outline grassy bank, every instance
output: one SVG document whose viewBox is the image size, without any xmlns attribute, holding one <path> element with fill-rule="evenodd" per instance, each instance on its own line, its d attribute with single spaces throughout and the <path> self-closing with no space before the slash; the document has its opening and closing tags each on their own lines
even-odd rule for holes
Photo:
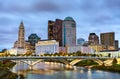
<svg viewBox="0 0 120 79">
<path fill-rule="evenodd" d="M 97 63 L 92 60 L 85 60 L 81 61 L 75 65 L 83 67 L 87 66 L 98 65 L 98 63 Z"/>
<path fill-rule="evenodd" d="M 120 73 L 120 65 L 116 64 L 115 64 L 111 66 L 93 66 L 92 69 L 101 70 L 107 71 Z"/>
<path fill-rule="evenodd" d="M 82 61 L 76 64 L 78 66 L 84 67 L 88 66 L 92 66 L 92 69 L 101 70 L 113 72 L 117 72 L 120 73 L 120 65 L 116 64 L 115 60 L 114 62 L 113 60 L 113 65 L 111 66 L 107 66 L 101 65 L 103 66 L 98 65 L 97 63 L 92 60 L 85 60 L 83 61 Z"/>
<path fill-rule="evenodd" d="M 8 60 L 4 61 L 0 61 L 0 79 L 15 79 L 19 76 L 17 74 L 10 71 L 9 69 L 13 67 L 16 63 Z"/>
<path fill-rule="evenodd" d="M 17 74 L 10 71 L 8 70 L 10 69 L 5 68 L 1 67 L 3 68 L 0 68 L 0 79 L 15 79 L 19 76 Z"/>
</svg>

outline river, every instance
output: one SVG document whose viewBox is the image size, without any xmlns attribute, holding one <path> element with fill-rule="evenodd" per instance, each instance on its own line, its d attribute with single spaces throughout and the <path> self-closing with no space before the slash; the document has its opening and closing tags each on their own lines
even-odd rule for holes
<svg viewBox="0 0 120 79">
<path fill-rule="evenodd" d="M 28 70 L 28 65 L 24 63 L 19 63 L 14 66 L 11 70 L 11 71 L 16 73 L 18 74 L 22 74 L 24 75 L 26 79 L 120 79 L 120 74 L 116 73 L 109 72 L 98 70 L 93 70 L 80 67 L 76 69 L 78 70 L 55 70 L 58 69 L 64 69 L 65 66 L 63 64 L 57 63 L 39 62 L 41 63 L 39 63 L 34 66 L 33 65 L 33 70 Z"/>
</svg>

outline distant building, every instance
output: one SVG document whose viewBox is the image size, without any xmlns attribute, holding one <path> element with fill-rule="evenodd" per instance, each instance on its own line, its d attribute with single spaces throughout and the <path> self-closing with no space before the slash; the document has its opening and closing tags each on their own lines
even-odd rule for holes
<svg viewBox="0 0 120 79">
<path fill-rule="evenodd" d="M 63 38 L 62 45 L 65 46 L 75 46 L 76 44 L 76 23 L 72 17 L 66 17 L 63 22 L 63 23 L 62 27 L 63 25 L 62 32 L 62 40 Z"/>
<path fill-rule="evenodd" d="M 78 45 L 74 46 L 68 46 L 66 47 L 67 51 L 67 53 L 71 53 L 79 51 L 82 53 L 91 54 L 95 52 L 94 49 L 93 49 L 89 47 L 82 46 Z"/>
<path fill-rule="evenodd" d="M 18 41 L 15 42 L 14 48 L 23 48 L 24 50 L 25 46 L 25 36 L 24 32 L 25 34 L 24 26 L 23 22 L 21 22 L 19 27 L 18 36 Z"/>
<path fill-rule="evenodd" d="M 50 20 L 48 22 L 48 39 L 51 40 L 55 39 L 54 34 L 55 36 L 54 31 L 55 22 Z"/>
<path fill-rule="evenodd" d="M 57 19 L 56 18 L 55 25 L 56 29 L 55 27 L 56 30 L 54 30 L 55 32 L 55 40 L 59 42 L 59 46 L 62 46 L 62 40 L 63 42 L 62 35 L 62 26 L 63 20 Z"/>
<path fill-rule="evenodd" d="M 40 42 L 39 40 L 37 44 L 36 42 L 36 55 L 44 54 L 48 54 L 59 53 L 59 42 L 58 42 L 55 40 L 40 40 Z"/>
<path fill-rule="evenodd" d="M 64 54 L 67 53 L 67 48 L 65 47 L 59 47 L 59 52 L 60 54 Z"/>
<path fill-rule="evenodd" d="M 28 36 L 28 44 L 27 42 L 28 49 L 30 53 L 35 53 L 35 45 L 41 38 L 36 35 L 38 34 L 34 34 L 34 33 Z"/>
<path fill-rule="evenodd" d="M 101 45 L 99 44 L 97 45 L 91 45 L 87 46 L 95 50 L 95 52 L 105 51 L 106 50 L 106 46 L 105 45 Z"/>
<path fill-rule="evenodd" d="M 115 33 L 113 32 L 110 32 L 106 33 L 101 33 L 100 36 L 101 40 L 101 44 L 106 46 L 106 50 L 115 50 Z"/>
<path fill-rule="evenodd" d="M 13 48 L 17 50 L 17 54 L 30 54 L 35 53 L 35 43 L 39 42 L 37 41 L 41 39 L 35 34 L 31 34 L 28 38 L 28 42 L 26 39 L 25 41 L 25 31 L 23 22 L 21 22 L 19 27 L 18 36 L 18 42 L 17 40 L 14 44 L 14 47 Z M 22 51 L 23 52 L 18 52 L 18 51 Z"/>
<path fill-rule="evenodd" d="M 89 46 L 89 42 L 88 41 L 84 41 L 86 42 L 82 45 L 85 46 L 87 46 L 85 47 Z"/>
<path fill-rule="evenodd" d="M 85 41 L 86 40 L 82 38 L 78 38 L 77 41 L 77 45 L 84 45 Z"/>
<path fill-rule="evenodd" d="M 31 45 L 35 46 L 35 45 L 41 38 L 36 35 L 38 34 L 34 34 L 34 33 L 28 36 L 28 41 L 29 41 Z"/>
<path fill-rule="evenodd" d="M 19 54 L 21 54 L 27 52 L 25 51 L 23 51 L 24 50 L 25 50 L 25 31 L 23 22 L 21 22 L 19 27 L 18 36 L 18 42 L 17 40 L 14 44 L 14 48 L 20 49 L 23 52 Z"/>
<path fill-rule="evenodd" d="M 15 48 L 8 50 L 9 52 L 9 54 L 14 55 L 25 54 L 26 53 L 26 49 L 20 48 Z"/>
<path fill-rule="evenodd" d="M 54 21 L 49 20 L 48 23 L 48 39 L 51 40 L 55 40 L 59 42 L 59 46 L 62 46 L 62 26 L 63 20 L 59 19 L 57 19 Z"/>
<path fill-rule="evenodd" d="M 100 36 L 101 40 L 101 44 L 108 46 L 114 46 L 115 37 L 115 33 L 113 32 L 110 32 L 106 33 L 101 33 Z"/>
<path fill-rule="evenodd" d="M 90 45 L 95 45 L 99 44 L 99 37 L 94 33 L 90 33 L 89 36 L 88 41 Z"/>
<path fill-rule="evenodd" d="M 118 40 L 115 40 L 115 49 L 118 50 L 119 48 L 119 44 Z"/>
<path fill-rule="evenodd" d="M 7 53 L 1 52 L 0 51 L 0 56 L 5 56 L 6 54 Z"/>
</svg>

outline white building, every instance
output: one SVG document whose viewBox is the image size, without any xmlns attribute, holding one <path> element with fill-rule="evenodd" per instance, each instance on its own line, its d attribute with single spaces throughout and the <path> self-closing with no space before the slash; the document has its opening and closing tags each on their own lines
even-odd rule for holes
<svg viewBox="0 0 120 79">
<path fill-rule="evenodd" d="M 105 52 L 97 52 L 94 54 L 102 54 L 102 56 L 104 56 L 109 57 L 107 56 L 114 57 L 120 57 L 120 51 L 107 51 Z"/>
<path fill-rule="evenodd" d="M 55 40 L 41 40 L 40 42 L 39 40 L 37 44 L 36 42 L 36 48 L 35 46 L 36 51 L 36 55 L 44 54 L 48 54 L 46 53 L 50 54 L 55 53 L 59 53 L 59 42 L 58 42 Z"/>
<path fill-rule="evenodd" d="M 24 54 L 26 53 L 26 50 L 22 48 L 13 48 L 9 50 L 9 54 L 13 55 Z"/>
<path fill-rule="evenodd" d="M 94 53 L 94 49 L 93 49 L 89 47 L 82 46 L 78 45 L 74 46 L 68 46 L 67 49 L 67 53 L 71 53 L 79 51 L 81 51 L 81 53 L 87 53 L 91 54 Z"/>
</svg>

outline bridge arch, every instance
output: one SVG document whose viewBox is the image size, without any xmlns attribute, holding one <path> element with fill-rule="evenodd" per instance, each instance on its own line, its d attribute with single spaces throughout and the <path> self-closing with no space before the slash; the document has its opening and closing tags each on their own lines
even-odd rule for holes
<svg viewBox="0 0 120 79">
<path fill-rule="evenodd" d="M 70 62 L 70 65 L 74 65 L 81 61 L 82 61 L 87 59 L 76 59 Z"/>
<path fill-rule="evenodd" d="M 81 61 L 85 60 L 89 60 L 87 59 L 76 59 L 72 61 L 71 60 L 70 65 L 74 65 Z M 92 60 L 100 65 L 103 65 L 103 61 L 99 59 L 89 59 Z"/>
</svg>

